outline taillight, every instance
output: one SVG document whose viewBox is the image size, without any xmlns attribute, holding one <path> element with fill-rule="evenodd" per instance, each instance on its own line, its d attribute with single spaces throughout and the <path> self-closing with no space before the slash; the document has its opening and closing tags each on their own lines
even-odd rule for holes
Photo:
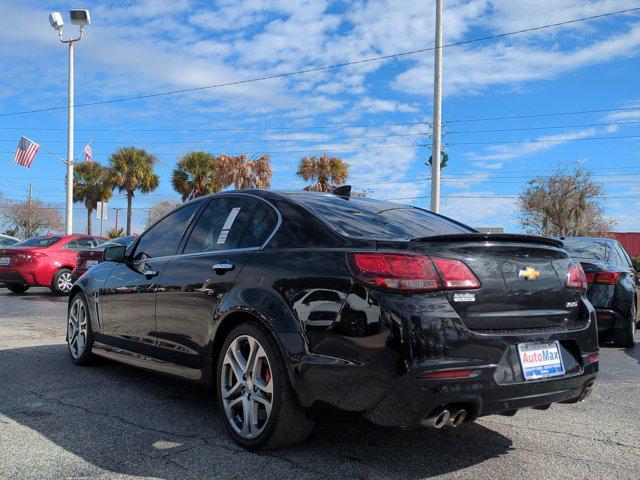
<svg viewBox="0 0 640 480">
<path fill-rule="evenodd" d="M 473 272 L 462 262 L 455 260 L 436 258 L 432 258 L 444 284 L 445 289 L 472 289 L 479 288 L 480 284 Z"/>
<path fill-rule="evenodd" d="M 592 273 L 586 274 L 587 283 L 592 284 L 606 284 L 613 285 L 617 284 L 618 279 L 622 274 L 619 272 L 600 272 L 598 273 Z"/>
<path fill-rule="evenodd" d="M 458 261 L 410 254 L 372 253 L 355 253 L 349 255 L 351 266 L 355 276 L 362 282 L 376 287 L 400 291 L 433 291 L 445 289 L 454 289 L 477 288 L 481 286 L 475 276 L 464 263 Z"/>
<path fill-rule="evenodd" d="M 587 280 L 581 264 L 577 262 L 570 262 L 567 277 L 567 282 L 566 284 L 568 288 L 573 288 L 587 290 Z"/>
</svg>

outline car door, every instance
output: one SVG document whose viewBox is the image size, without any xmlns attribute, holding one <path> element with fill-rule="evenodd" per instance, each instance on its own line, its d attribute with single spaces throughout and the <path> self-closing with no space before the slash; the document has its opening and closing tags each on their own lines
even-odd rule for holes
<svg viewBox="0 0 640 480">
<path fill-rule="evenodd" d="M 175 254 L 189 225 L 202 205 L 202 201 L 187 205 L 169 214 L 142 234 L 124 263 L 116 264 L 99 293 L 99 333 L 110 337 L 110 343 L 124 349 L 152 355 L 156 342 L 155 305 L 158 280 L 170 258 Z"/>
<path fill-rule="evenodd" d="M 184 244 L 183 252 L 170 260 L 161 277 L 157 300 L 157 316 L 158 344 L 163 360 L 192 369 L 193 375 L 198 376 L 206 363 L 214 315 L 223 298 L 233 287 L 238 274 L 252 254 L 261 247 L 276 228 L 278 218 L 275 209 L 259 198 L 243 194 L 236 194 L 220 197 L 214 197 L 203 210 Z"/>
</svg>

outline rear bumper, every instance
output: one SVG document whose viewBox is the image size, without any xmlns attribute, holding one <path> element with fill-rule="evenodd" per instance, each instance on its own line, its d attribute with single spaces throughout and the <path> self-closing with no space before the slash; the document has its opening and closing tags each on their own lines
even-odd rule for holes
<svg viewBox="0 0 640 480">
<path fill-rule="evenodd" d="M 74 283 L 89 269 L 85 268 L 80 268 L 76 267 L 72 272 L 72 282 L 74 282 Z"/>
<path fill-rule="evenodd" d="M 492 376 L 489 368 L 481 377 L 459 380 L 439 381 L 418 379 L 414 374 L 407 378 L 387 397 L 364 416 L 370 421 L 381 426 L 411 427 L 419 424 L 438 408 L 455 406 L 466 409 L 469 413 L 468 421 L 480 416 L 526 408 L 548 405 L 552 403 L 576 401 L 582 397 L 586 389 L 593 385 L 598 370 L 597 363 L 588 365 L 577 374 L 539 381 L 504 385 L 498 384 Z"/>
<path fill-rule="evenodd" d="M 33 275 L 31 278 L 27 278 L 18 271 L 16 270 L 0 270 L 0 283 L 6 284 L 11 283 L 28 284 L 30 285 L 33 280 Z"/>
<path fill-rule="evenodd" d="M 26 267 L 14 268 L 0 269 L 0 283 L 17 283 L 32 286 L 48 286 L 51 284 L 52 276 L 48 268 L 39 267 L 36 265 Z"/>
<path fill-rule="evenodd" d="M 598 332 L 603 332 L 615 329 L 621 329 L 625 328 L 626 321 L 624 316 L 620 313 L 614 309 L 610 309 L 596 308 L 597 319 L 598 327 Z"/>
</svg>

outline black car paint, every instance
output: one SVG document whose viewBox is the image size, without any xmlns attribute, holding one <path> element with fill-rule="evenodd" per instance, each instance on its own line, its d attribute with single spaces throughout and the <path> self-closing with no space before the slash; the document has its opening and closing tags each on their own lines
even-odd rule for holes
<svg viewBox="0 0 640 480">
<path fill-rule="evenodd" d="M 496 241 L 463 236 L 449 243 L 441 240 L 412 242 L 367 240 L 340 235 L 325 222 L 285 195 L 270 191 L 249 191 L 241 193 L 222 193 L 213 197 L 244 195 L 269 204 L 279 216 L 274 234 L 261 247 L 202 254 L 182 255 L 153 259 L 151 267 L 158 275 L 146 276 L 130 262 L 99 264 L 77 282 L 73 292 L 82 291 L 89 300 L 95 353 L 152 370 L 211 385 L 214 377 L 213 366 L 225 334 L 241 320 L 252 319 L 266 326 L 278 341 L 300 403 L 314 412 L 359 414 L 380 425 L 408 426 L 417 424 L 439 405 L 465 405 L 472 419 L 485 414 L 578 399 L 593 382 L 598 368 L 596 363 L 588 363 L 587 356 L 598 352 L 594 310 L 583 293 L 550 287 L 549 292 L 562 303 L 555 309 L 538 309 L 541 298 L 534 287 L 523 291 L 509 285 L 502 272 L 493 287 L 484 274 L 483 300 L 472 307 L 451 304 L 451 292 L 412 293 L 398 294 L 373 289 L 354 280 L 346 259 L 347 252 L 388 251 L 439 254 L 471 262 L 471 267 L 500 269 L 499 261 L 473 265 L 472 258 L 502 247 L 510 255 L 523 255 L 523 262 L 542 251 L 557 262 L 568 262 L 565 251 L 551 242 L 532 243 L 531 239 L 505 236 Z M 518 343 L 559 340 L 568 373 L 560 378 L 534 382 L 524 382 L 517 358 Z M 303 309 L 295 308 L 303 293 L 319 289 L 337 292 L 336 318 L 329 326 L 319 327 Z M 418 374 L 452 368 L 473 368 L 474 377 L 457 380 L 418 380 Z M 223 260 L 234 264 L 234 270 L 213 272 L 210 265 Z M 479 329 L 474 315 L 489 319 L 489 328 Z M 566 301 L 578 301 L 579 307 L 570 312 L 565 306 Z M 204 207 L 211 197 L 198 200 Z"/>
<path fill-rule="evenodd" d="M 615 329 L 622 329 L 626 327 L 631 316 L 632 306 L 636 305 L 636 311 L 640 310 L 640 275 L 634 267 L 632 262 L 620 244 L 615 239 L 580 237 L 570 237 L 565 239 L 566 244 L 595 244 L 601 246 L 604 253 L 603 258 L 576 258 L 581 264 L 586 274 L 596 274 L 600 272 L 619 272 L 620 276 L 615 285 L 593 283 L 588 286 L 588 298 L 598 314 L 598 331 L 603 332 L 608 332 Z M 624 252 L 627 258 L 621 258 L 615 253 L 618 248 Z"/>
</svg>

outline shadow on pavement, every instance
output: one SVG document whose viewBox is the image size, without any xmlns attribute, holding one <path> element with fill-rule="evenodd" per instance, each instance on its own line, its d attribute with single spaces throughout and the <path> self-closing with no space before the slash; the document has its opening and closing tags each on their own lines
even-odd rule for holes
<svg viewBox="0 0 640 480">
<path fill-rule="evenodd" d="M 70 454 L 68 462 L 78 462 L 76 456 L 88 463 L 84 468 L 97 468 L 120 474 L 166 478 L 212 477 L 255 478 L 360 478 L 375 476 L 391 478 L 415 479 L 454 472 L 507 453 L 511 446 L 511 440 L 478 424 L 465 425 L 457 429 L 440 430 L 416 429 L 402 431 L 366 425 L 321 425 L 307 442 L 291 449 L 255 454 L 240 449 L 228 439 L 210 390 L 106 361 L 91 367 L 77 367 L 68 360 L 65 345 L 57 344 L 0 351 L 0 413 L 43 437 Z M 33 434 L 41 448 L 61 456 L 60 450 Z M 65 464 L 59 458 L 50 458 L 50 462 Z M 4 439 L 12 440 L 6 426 Z M 47 451 L 40 455 L 46 461 Z"/>
<path fill-rule="evenodd" d="M 640 343 L 636 343 L 636 345 L 632 348 L 628 348 L 624 350 L 625 354 L 629 356 L 634 359 L 640 364 Z"/>
</svg>

